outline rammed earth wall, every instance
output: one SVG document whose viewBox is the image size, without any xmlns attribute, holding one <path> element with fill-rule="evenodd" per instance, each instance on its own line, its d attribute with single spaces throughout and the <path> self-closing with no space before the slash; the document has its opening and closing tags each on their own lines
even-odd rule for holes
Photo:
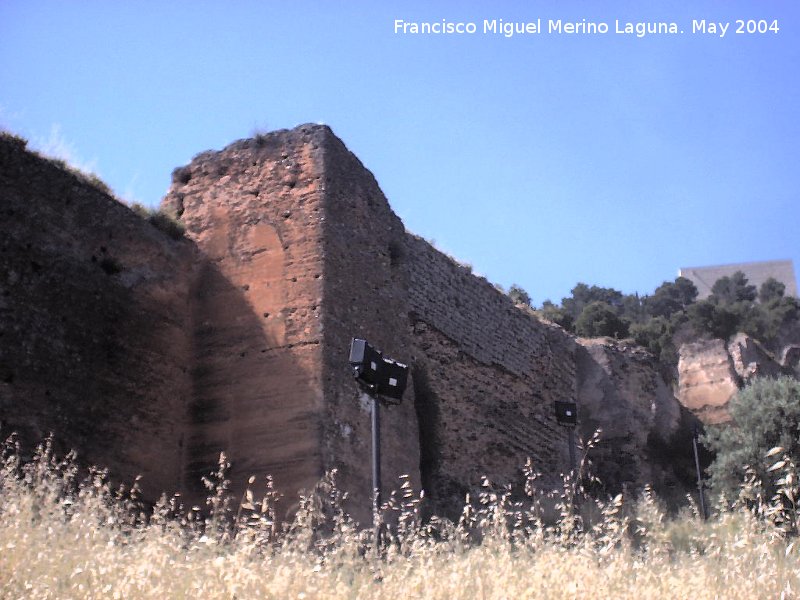
<svg viewBox="0 0 800 600">
<path fill-rule="evenodd" d="M 501 483 L 518 480 L 526 457 L 532 458 L 536 469 L 553 479 L 556 475 L 569 469 L 566 431 L 555 423 L 553 401 L 575 401 L 575 342 L 560 329 L 545 324 L 512 303 L 510 299 L 483 278 L 479 278 L 420 238 L 407 236 L 405 265 L 409 274 L 410 325 L 414 342 L 414 380 L 418 388 L 415 399 L 423 433 L 421 472 L 425 488 L 439 509 L 451 514 L 462 505 L 466 491 L 479 485 L 482 475 Z"/>
<path fill-rule="evenodd" d="M 195 497 L 203 493 L 199 479 L 212 468 L 220 452 L 225 452 L 232 465 L 229 475 L 234 490 L 241 491 L 250 475 L 272 475 L 279 489 L 292 492 L 309 487 L 322 476 L 320 414 L 323 409 L 321 363 L 322 242 L 319 224 L 322 217 L 322 165 L 318 150 L 320 140 L 309 131 L 285 132 L 235 143 L 222 151 L 201 153 L 188 165 L 176 171 L 163 207 L 180 218 L 204 259 L 195 280 L 189 309 L 192 314 L 192 391 L 188 399 L 188 438 L 183 470 L 186 489 Z"/>
<path fill-rule="evenodd" d="M 178 171 L 163 205 L 186 223 L 187 233 L 210 262 L 197 281 L 194 308 L 194 390 L 190 403 L 190 436 L 186 480 L 196 481 L 223 449 L 231 459 L 233 488 L 240 489 L 250 474 L 272 474 L 279 488 L 289 496 L 312 486 L 325 472 L 337 468 L 340 485 L 351 493 L 353 511 L 364 520 L 371 495 L 369 401 L 354 382 L 347 361 L 351 337 L 363 337 L 401 361 L 410 356 L 405 273 L 392 261 L 390 248 L 402 243 L 404 231 L 370 174 L 326 127 L 307 126 L 236 143 L 219 152 L 203 153 Z M 384 477 L 388 488 L 398 486 L 397 476 L 407 473 L 418 486 L 418 433 L 412 401 L 388 411 L 383 423 Z"/>
<path fill-rule="evenodd" d="M 163 490 L 174 491 L 180 486 L 181 468 L 188 434 L 185 418 L 185 403 L 190 391 L 190 301 L 193 273 L 199 257 L 189 241 L 174 241 L 85 178 L 26 150 L 23 141 L 0 135 L 0 436 L 17 432 L 25 454 L 52 432 L 60 452 L 75 448 L 81 461 L 106 466 L 128 486 L 141 473 L 143 491 L 151 497 Z"/>
<path fill-rule="evenodd" d="M 249 476 L 272 475 L 289 511 L 298 491 L 312 486 L 325 472 L 336 468 L 355 515 L 366 523 L 371 492 L 369 399 L 355 384 L 346 361 L 351 337 L 361 337 L 412 368 L 404 403 L 382 411 L 384 491 L 397 487 L 400 474 L 426 489 L 429 511 L 453 516 L 483 475 L 498 483 L 516 482 L 527 457 L 550 485 L 568 468 L 567 434 L 554 420 L 553 401 L 578 400 L 585 435 L 593 424 L 617 425 L 599 457 L 618 464 L 608 488 L 644 484 L 655 471 L 644 464 L 659 459 L 658 482 L 679 485 L 684 474 L 670 469 L 670 458 L 691 452 L 674 434 L 686 425 L 651 363 L 610 343 L 589 351 L 558 327 L 543 322 L 488 283 L 403 228 L 371 174 L 326 126 L 307 125 L 235 142 L 219 152 L 204 152 L 176 171 L 162 208 L 186 225 L 186 239 L 174 242 L 93 185 L 4 139 L 0 145 L 3 228 L 0 280 L 0 416 L 6 429 L 20 429 L 29 441 L 53 431 L 65 447 L 76 447 L 88 461 L 107 465 L 123 480 L 141 471 L 146 494 L 180 489 L 190 503 L 199 502 L 204 492 L 199 478 L 215 469 L 220 451 L 231 461 L 232 492 L 241 494 Z"/>
</svg>

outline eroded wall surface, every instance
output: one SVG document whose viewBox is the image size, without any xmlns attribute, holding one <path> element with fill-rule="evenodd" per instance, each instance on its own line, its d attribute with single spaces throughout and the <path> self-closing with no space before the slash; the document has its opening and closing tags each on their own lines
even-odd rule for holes
<svg viewBox="0 0 800 600">
<path fill-rule="evenodd" d="M 19 432 L 24 452 L 28 453 L 51 432 L 60 451 L 75 449 L 81 462 L 109 467 L 116 480 L 130 485 L 139 473 L 145 495 L 178 490 L 186 437 L 185 406 L 189 393 L 190 341 L 186 333 L 190 319 L 189 300 L 195 254 L 189 242 L 172 240 L 85 178 L 25 150 L 23 143 L 0 136 L 0 404 L 1 435 Z"/>
<path fill-rule="evenodd" d="M 437 510 L 452 515 L 463 505 L 465 492 L 478 487 L 483 475 L 498 483 L 518 482 L 527 456 L 552 484 L 559 473 L 569 470 L 567 433 L 556 424 L 553 407 L 554 400 L 575 401 L 575 342 L 559 328 L 542 323 L 526 311 L 515 306 L 507 296 L 418 237 L 407 236 L 405 265 L 409 274 L 410 327 L 414 345 L 413 370 L 421 432 L 421 474 L 426 490 Z"/>
<path fill-rule="evenodd" d="M 769 352 L 756 340 L 744 333 L 738 333 L 728 340 L 712 339 L 683 344 L 679 350 L 679 384 L 678 397 L 681 403 L 707 424 L 720 424 L 730 420 L 728 406 L 730 401 L 740 389 L 759 377 L 773 378 L 782 375 L 795 375 L 792 360 L 792 346 L 785 347 L 780 359 Z"/>
<path fill-rule="evenodd" d="M 236 142 L 218 152 L 204 152 L 176 171 L 162 208 L 184 222 L 187 240 L 172 241 L 116 201 L 65 171 L 7 144 L 3 148 L 2 193 L 4 224 L 0 306 L 0 416 L 34 441 L 53 429 L 65 445 L 124 475 L 142 472 L 153 491 L 181 489 L 189 503 L 199 503 L 205 492 L 199 479 L 214 469 L 221 451 L 229 457 L 233 494 L 240 494 L 250 476 L 272 475 L 290 513 L 298 491 L 312 486 L 327 470 L 338 469 L 340 486 L 350 494 L 349 508 L 362 523 L 368 521 L 370 500 L 370 400 L 353 379 L 347 361 L 350 339 L 361 337 L 411 368 L 412 377 L 403 402 L 382 411 L 384 493 L 397 486 L 400 474 L 427 491 L 429 511 L 456 517 L 466 492 L 478 488 L 484 475 L 499 484 L 521 482 L 521 467 L 529 457 L 545 485 L 554 485 L 570 465 L 566 431 L 555 422 L 553 401 L 578 401 L 584 437 L 599 423 L 609 432 L 601 458 L 613 484 L 643 485 L 649 478 L 675 483 L 675 473 L 660 465 L 692 457 L 681 435 L 689 425 L 649 359 L 610 345 L 578 344 L 574 337 L 515 305 L 504 293 L 419 238 L 407 233 L 371 174 L 326 126 L 307 125 Z"/>
<path fill-rule="evenodd" d="M 578 399 L 581 409 L 580 433 L 587 440 L 598 427 L 602 432 L 599 442 L 590 454 L 594 473 L 614 494 L 625 488 L 636 490 L 649 483 L 662 497 L 680 501 L 692 484 L 694 475 L 692 432 L 699 422 L 675 397 L 660 374 L 654 357 L 640 347 L 622 343 L 606 338 L 578 339 L 581 348 L 578 353 Z"/>
<path fill-rule="evenodd" d="M 191 292 L 192 390 L 188 410 L 188 432 L 183 477 L 187 489 L 195 497 L 202 495 L 201 477 L 213 468 L 221 451 L 231 463 L 230 478 L 233 490 L 240 493 L 249 477 L 271 475 L 291 505 L 299 490 L 311 488 L 323 474 L 322 450 L 324 405 L 321 373 L 323 249 L 321 235 L 323 174 L 318 133 L 309 128 L 279 132 L 231 144 L 220 152 L 204 152 L 173 173 L 173 184 L 163 203 L 164 209 L 179 217 L 203 257 Z"/>
<path fill-rule="evenodd" d="M 679 396 L 681 403 L 695 414 L 706 424 L 716 424 L 730 420 L 726 405 L 739 388 L 739 381 L 724 341 L 715 339 L 695 342 L 682 345 L 679 354 Z"/>
</svg>

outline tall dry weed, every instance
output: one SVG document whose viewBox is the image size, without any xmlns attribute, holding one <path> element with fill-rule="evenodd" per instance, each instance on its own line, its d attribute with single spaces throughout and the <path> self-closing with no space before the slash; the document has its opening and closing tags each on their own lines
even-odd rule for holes
<svg viewBox="0 0 800 600">
<path fill-rule="evenodd" d="M 384 540 L 380 559 L 373 550 L 372 528 L 360 528 L 343 509 L 346 495 L 338 486 L 334 471 L 301 498 L 294 521 L 279 525 L 274 511 L 278 496 L 270 478 L 257 491 L 254 480 L 236 503 L 228 492 L 227 461 L 223 455 L 216 471 L 207 478 L 208 502 L 206 508 L 183 507 L 179 496 L 164 497 L 146 511 L 139 500 L 136 482 L 128 489 L 112 488 L 103 470 L 82 474 L 71 457 L 55 458 L 50 440 L 43 443 L 32 460 L 24 465 L 13 439 L 6 446 L 0 469 L 0 593 L 3 598 L 528 598 L 795 598 L 800 581 L 800 562 L 796 540 L 798 484 L 795 465 L 777 448 L 770 488 L 779 490 L 768 498 L 761 483 L 749 478 L 735 501 L 721 501 L 708 522 L 691 503 L 676 517 L 669 517 L 654 494 L 646 489 L 635 498 L 592 499 L 584 490 L 585 472 L 568 479 L 557 493 L 539 486 L 540 476 L 529 461 L 524 467 L 525 483 L 521 493 L 486 480 L 466 502 L 461 518 L 455 523 L 440 518 L 422 519 L 424 498 L 404 479 L 383 506 Z"/>
</svg>

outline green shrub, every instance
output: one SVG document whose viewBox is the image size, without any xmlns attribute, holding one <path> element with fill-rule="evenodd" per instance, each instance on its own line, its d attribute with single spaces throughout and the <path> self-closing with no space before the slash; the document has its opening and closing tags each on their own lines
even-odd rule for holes
<svg viewBox="0 0 800 600">
<path fill-rule="evenodd" d="M 710 299 L 717 304 L 732 304 L 738 302 L 754 302 L 757 296 L 757 291 L 754 285 L 749 284 L 748 280 L 742 271 L 736 271 L 732 276 L 724 276 L 719 279 L 713 284 Z"/>
<path fill-rule="evenodd" d="M 738 314 L 729 306 L 717 304 L 711 298 L 691 305 L 687 311 L 689 323 L 696 333 L 700 335 L 708 335 L 721 339 L 727 339 L 738 331 L 740 323 Z"/>
<path fill-rule="evenodd" d="M 606 288 L 594 285 L 590 286 L 584 283 L 580 282 L 572 288 L 570 297 L 562 299 L 562 306 L 576 321 L 587 306 L 594 302 L 598 302 L 603 303 L 615 309 L 622 307 L 623 301 L 623 294 L 618 290 L 611 288 Z"/>
<path fill-rule="evenodd" d="M 764 458 L 772 448 L 780 447 L 795 463 L 800 463 L 800 381 L 786 376 L 775 379 L 761 378 L 754 381 L 738 393 L 730 402 L 729 409 L 732 420 L 730 424 L 715 426 L 708 429 L 704 442 L 717 456 L 709 468 L 712 488 L 717 492 L 726 494 L 729 498 L 734 497 L 745 477 L 746 470 L 749 466 L 761 481 L 770 482 L 769 470 L 770 465 Z"/>
<path fill-rule="evenodd" d="M 630 329 L 630 333 L 636 343 L 645 348 L 655 356 L 661 363 L 668 364 L 672 362 L 675 356 L 676 352 L 673 341 L 673 330 L 671 322 L 663 316 L 659 316 L 648 320 L 647 322 L 638 324 L 633 324 Z"/>
<path fill-rule="evenodd" d="M 169 215 L 162 211 L 154 211 L 149 214 L 148 220 L 153 226 L 165 233 L 171 238 L 175 240 L 181 239 L 185 233 L 185 226 L 180 222 Z"/>
<path fill-rule="evenodd" d="M 576 321 L 575 328 L 577 335 L 584 337 L 600 337 L 605 336 L 610 337 L 621 338 L 628 335 L 628 326 L 609 305 L 601 301 L 594 301 L 586 305 Z"/>
<path fill-rule="evenodd" d="M 777 301 L 784 297 L 786 286 L 782 283 L 771 277 L 762 284 L 759 290 L 759 300 L 762 304 L 766 304 L 772 301 Z"/>
<path fill-rule="evenodd" d="M 696 286 L 687 278 L 679 277 L 673 282 L 664 282 L 656 289 L 652 296 L 647 297 L 643 302 L 646 308 L 648 313 L 654 317 L 664 317 L 668 318 L 673 314 L 680 311 L 685 310 L 696 300 L 698 293 Z"/>
<path fill-rule="evenodd" d="M 547 320 L 557 324 L 564 328 L 566 331 L 574 332 L 574 318 L 566 310 L 561 307 L 556 305 L 549 300 L 545 300 L 541 308 L 537 312 L 538 315 Z"/>
<path fill-rule="evenodd" d="M 520 286 L 516 284 L 512 284 L 508 291 L 508 295 L 511 300 L 516 304 L 522 304 L 530 307 L 531 300 L 529 294 Z"/>
</svg>

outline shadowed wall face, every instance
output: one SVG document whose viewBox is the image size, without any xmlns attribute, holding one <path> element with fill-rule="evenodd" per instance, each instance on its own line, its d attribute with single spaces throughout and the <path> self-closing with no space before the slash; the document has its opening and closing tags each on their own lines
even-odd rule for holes
<svg viewBox="0 0 800 600">
<path fill-rule="evenodd" d="M 187 335 L 190 317 L 187 307 L 195 254 L 189 242 L 172 240 L 85 178 L 25 150 L 22 143 L 0 135 L 0 417 L 3 436 L 18 431 L 25 453 L 51 432 L 60 451 L 75 449 L 81 462 L 108 467 L 116 480 L 130 485 L 139 473 L 144 496 L 151 497 L 177 489 L 185 434 L 185 404 L 189 391 L 190 341 Z"/>
<path fill-rule="evenodd" d="M 346 361 L 352 337 L 365 338 L 388 357 L 407 364 L 412 360 L 412 347 L 408 329 L 408 279 L 402 252 L 405 230 L 400 220 L 392 211 L 372 175 L 327 128 L 323 152 L 325 180 L 325 219 L 323 224 L 324 276 L 324 343 L 322 363 L 326 408 L 322 449 L 326 468 L 339 468 L 342 487 L 351 495 L 351 509 L 362 522 L 368 522 L 372 483 L 370 475 L 371 455 L 370 398 L 357 387 Z M 420 489 L 419 465 L 420 459 L 417 417 L 414 408 L 414 385 L 410 379 L 401 405 L 387 407 L 381 411 L 382 480 L 384 493 L 400 488 L 399 476 L 407 474 L 416 491 Z"/>
</svg>

